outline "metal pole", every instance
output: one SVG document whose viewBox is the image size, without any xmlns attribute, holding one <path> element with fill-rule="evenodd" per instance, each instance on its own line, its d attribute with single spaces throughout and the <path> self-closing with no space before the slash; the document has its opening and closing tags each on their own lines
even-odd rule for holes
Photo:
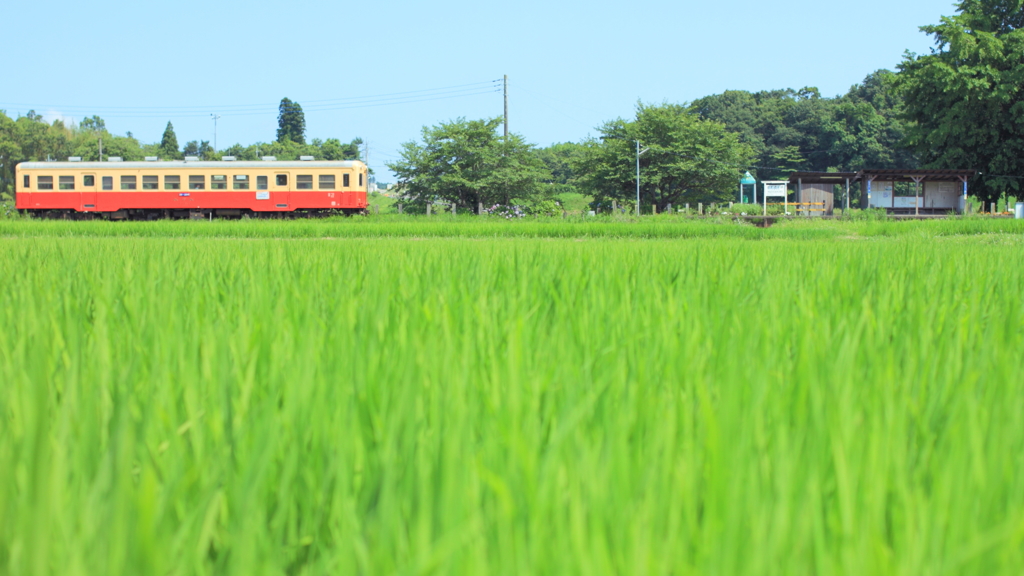
<svg viewBox="0 0 1024 576">
<path fill-rule="evenodd" d="M 504 108 L 504 137 L 507 142 L 508 136 L 508 96 L 507 75 L 504 75 L 503 80 Z"/>
<path fill-rule="evenodd" d="M 636 140 L 636 212 L 637 216 L 641 215 L 640 214 L 640 166 L 639 162 L 640 156 L 640 144 L 639 140 Z"/>
<path fill-rule="evenodd" d="M 919 216 L 920 187 L 920 180 L 915 179 L 915 216 Z"/>
<path fill-rule="evenodd" d="M 798 205 L 803 204 L 802 183 L 802 178 L 798 178 L 797 201 Z M 805 207 L 807 211 L 806 212 L 807 216 L 811 216 L 810 215 L 809 207 Z M 799 209 L 798 207 L 797 212 L 799 216 Z"/>
</svg>

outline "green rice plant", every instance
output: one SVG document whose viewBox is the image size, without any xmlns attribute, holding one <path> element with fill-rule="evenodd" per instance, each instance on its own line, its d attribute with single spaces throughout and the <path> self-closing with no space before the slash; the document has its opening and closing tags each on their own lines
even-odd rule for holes
<svg viewBox="0 0 1024 576">
<path fill-rule="evenodd" d="M 844 237 L 903 236 L 929 237 L 955 235 L 1000 234 L 1024 235 L 1024 221 L 986 218 L 958 218 L 929 221 L 858 221 L 797 218 L 782 220 L 768 228 L 761 228 L 729 216 L 699 219 L 676 215 L 637 218 L 628 216 L 512 219 L 472 216 L 441 215 L 430 217 L 402 215 L 368 217 L 282 220 L 157 221 L 150 222 L 114 221 L 0 220 L 0 237 L 55 237 L 262 238 L 523 238 L 594 238 L 650 239 L 711 238 L 819 240 Z"/>
<path fill-rule="evenodd" d="M 1024 359 L 1024 258 L 1017 227 L 941 228 L 953 236 L 922 235 L 916 223 L 889 237 L 872 228 L 800 223 L 764 230 L 735 225 L 574 223 L 396 222 L 392 238 L 371 221 L 268 223 L 3 223 L 0 235 L 0 513 L 0 574 L 1010 574 L 1024 566 L 1024 395 L 1020 375 Z M 718 228 L 780 235 L 767 242 L 715 235 Z"/>
</svg>

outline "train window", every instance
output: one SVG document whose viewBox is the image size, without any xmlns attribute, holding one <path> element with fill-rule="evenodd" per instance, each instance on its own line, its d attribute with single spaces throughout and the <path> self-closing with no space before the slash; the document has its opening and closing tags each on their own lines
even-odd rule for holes
<svg viewBox="0 0 1024 576">
<path fill-rule="evenodd" d="M 24 175 L 23 180 L 23 187 L 27 190 L 30 186 L 30 176 L 28 175 Z"/>
<path fill-rule="evenodd" d="M 164 190 L 180 190 L 181 184 L 181 177 L 178 175 L 168 175 L 164 177 Z"/>
<path fill-rule="evenodd" d="M 158 181 L 158 176 L 154 175 L 150 176 L 143 175 L 142 178 L 142 189 L 147 190 L 157 190 L 159 182 Z"/>
<path fill-rule="evenodd" d="M 238 190 L 249 190 L 249 180 L 247 175 L 235 175 L 234 178 L 233 189 Z"/>
<path fill-rule="evenodd" d="M 90 187 L 95 185 L 94 176 L 92 175 L 87 175 L 83 176 L 83 186 L 85 186 Z"/>
<path fill-rule="evenodd" d="M 257 185 L 256 190 L 268 190 L 268 176 L 257 176 Z"/>
<path fill-rule="evenodd" d="M 276 186 L 288 186 L 288 176 L 285 174 L 276 174 Z"/>
<path fill-rule="evenodd" d="M 102 176 L 102 190 L 113 190 L 113 176 Z"/>
<path fill-rule="evenodd" d="M 205 176 L 201 175 L 189 175 L 189 190 L 201 190 L 205 189 Z"/>
<path fill-rule="evenodd" d="M 75 190 L 75 176 L 59 176 L 58 186 L 60 190 Z"/>
<path fill-rule="evenodd" d="M 318 184 L 320 190 L 335 190 L 335 177 L 332 173 L 331 175 L 319 175 L 319 180 Z"/>
<path fill-rule="evenodd" d="M 211 189 L 220 190 L 227 189 L 227 175 L 213 175 L 211 178 Z"/>
<path fill-rule="evenodd" d="M 38 176 L 37 179 L 37 190 L 53 190 L 53 176 Z"/>
<path fill-rule="evenodd" d="M 313 189 L 313 179 L 312 175 L 297 175 L 296 184 L 296 189 Z"/>
<path fill-rule="evenodd" d="M 343 187 L 347 189 L 350 185 L 350 174 L 344 174 L 343 177 Z"/>
<path fill-rule="evenodd" d="M 359 187 L 362 187 L 363 185 L 363 175 L 361 172 L 359 175 Z"/>
<path fill-rule="evenodd" d="M 120 176 L 120 184 L 121 190 L 133 190 L 137 189 L 137 181 L 136 176 Z"/>
</svg>

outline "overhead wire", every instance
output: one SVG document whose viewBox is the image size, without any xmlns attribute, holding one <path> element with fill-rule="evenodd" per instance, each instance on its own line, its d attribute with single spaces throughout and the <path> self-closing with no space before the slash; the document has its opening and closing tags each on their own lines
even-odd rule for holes
<svg viewBox="0 0 1024 576">
<path fill-rule="evenodd" d="M 206 117 L 211 109 L 224 116 L 236 116 L 264 114 L 282 110 L 280 104 L 245 104 L 150 107 L 134 107 L 39 105 L 20 103 L 0 103 L 0 106 L 11 107 L 17 106 L 43 110 L 58 110 L 62 113 L 75 114 L 85 114 L 89 112 L 111 118 L 139 118 L 168 116 L 179 117 Z M 499 80 L 489 81 L 435 88 L 383 94 L 308 101 L 306 108 L 296 104 L 295 110 L 312 111 L 326 111 L 389 105 L 406 104 L 495 93 L 500 91 Z"/>
</svg>

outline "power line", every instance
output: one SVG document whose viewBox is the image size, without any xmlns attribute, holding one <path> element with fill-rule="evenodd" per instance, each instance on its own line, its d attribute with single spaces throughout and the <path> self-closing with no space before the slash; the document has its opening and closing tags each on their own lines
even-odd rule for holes
<svg viewBox="0 0 1024 576">
<path fill-rule="evenodd" d="M 179 111 L 183 112 L 212 109 L 236 110 L 278 108 L 278 104 L 237 104 L 215 105 L 165 106 L 94 106 L 12 103 L 0 103 L 0 106 L 21 106 L 42 109 L 59 109 L 70 112 L 83 111 L 101 113 L 138 111 L 150 113 Z M 498 88 L 501 79 L 482 82 L 418 90 L 371 95 L 307 101 L 313 108 L 330 105 L 332 103 L 345 104 L 391 100 L 411 99 L 463 92 L 484 90 L 486 88 Z"/>
<path fill-rule="evenodd" d="M 382 101 L 336 106 L 313 108 L 302 108 L 302 112 L 320 112 L 406 104 L 410 104 L 490 94 L 500 92 L 500 88 L 496 90 L 492 89 L 481 91 L 446 95 L 429 98 L 423 98 L 404 100 Z M 187 118 L 208 116 L 208 113 L 190 113 L 161 112 L 159 113 L 103 113 L 104 118 Z M 275 107 L 257 111 L 224 112 L 221 116 L 241 116 L 274 114 L 279 111 L 279 107 Z M 292 110 L 299 110 L 298 106 Z"/>
</svg>

